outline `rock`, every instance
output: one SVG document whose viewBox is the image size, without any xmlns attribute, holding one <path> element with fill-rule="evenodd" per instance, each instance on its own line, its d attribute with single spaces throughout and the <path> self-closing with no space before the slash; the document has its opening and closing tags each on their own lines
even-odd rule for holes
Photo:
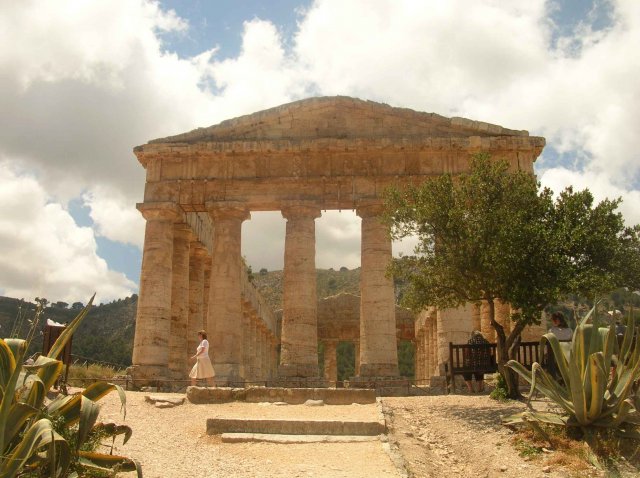
<svg viewBox="0 0 640 478">
<path fill-rule="evenodd" d="M 405 436 L 410 437 L 414 437 L 414 434 L 412 432 L 406 431 L 408 432 L 404 432 Z"/>
<path fill-rule="evenodd" d="M 309 406 L 324 406 L 325 404 L 323 400 L 316 400 L 308 399 L 310 400 L 305 401 L 304 405 Z"/>
<path fill-rule="evenodd" d="M 163 409 L 166 408 L 172 408 L 176 406 L 175 404 L 167 402 L 157 402 L 153 405 L 157 408 Z"/>
<path fill-rule="evenodd" d="M 164 396 L 150 395 L 145 396 L 145 401 L 156 404 L 159 403 L 169 403 L 174 406 L 181 405 L 185 402 L 185 397 L 172 397 Z"/>
<path fill-rule="evenodd" d="M 500 467 L 500 471 L 502 472 L 506 472 L 508 468 L 506 467 L 508 466 L 503 465 Z"/>
<path fill-rule="evenodd" d="M 546 466 L 542 468 L 542 471 L 545 473 L 549 473 L 551 472 L 551 468 L 550 466 Z"/>
<path fill-rule="evenodd" d="M 278 406 L 285 406 L 289 404 L 286 402 L 273 402 L 273 405 Z"/>
</svg>

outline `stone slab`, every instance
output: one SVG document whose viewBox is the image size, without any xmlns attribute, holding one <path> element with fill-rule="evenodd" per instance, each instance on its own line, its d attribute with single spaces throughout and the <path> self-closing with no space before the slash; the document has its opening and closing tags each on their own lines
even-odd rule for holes
<svg viewBox="0 0 640 478">
<path fill-rule="evenodd" d="M 318 443 L 346 443 L 379 441 L 381 436 L 343 435 L 296 435 L 274 434 L 242 433 L 223 433 L 220 440 L 225 443 L 261 443 L 295 444 Z"/>
<path fill-rule="evenodd" d="M 185 397 L 166 396 L 158 395 L 145 395 L 145 401 L 149 403 L 157 404 L 162 403 L 167 404 L 173 406 L 181 405 L 185 402 Z"/>
<path fill-rule="evenodd" d="M 212 435 L 227 433 L 249 433 L 295 435 L 344 435 L 377 436 L 386 432 L 386 426 L 384 420 L 370 421 L 313 420 L 266 419 L 210 418 L 207 421 L 207 434 Z"/>
<path fill-rule="evenodd" d="M 269 387 L 255 387 L 244 389 L 227 388 L 221 387 L 217 388 L 187 387 L 187 399 L 192 403 L 200 404 L 209 403 L 223 403 L 235 401 L 244 401 L 253 403 L 270 402 L 283 402 L 289 404 L 303 404 L 308 400 L 321 400 L 327 405 L 349 405 L 354 403 L 361 404 L 376 403 L 376 391 L 369 389 L 340 389 L 318 388 L 291 388 Z"/>
</svg>

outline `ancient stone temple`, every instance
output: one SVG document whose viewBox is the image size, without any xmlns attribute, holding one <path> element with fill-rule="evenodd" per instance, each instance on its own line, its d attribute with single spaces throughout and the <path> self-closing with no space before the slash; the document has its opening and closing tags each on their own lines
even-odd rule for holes
<svg viewBox="0 0 640 478">
<path fill-rule="evenodd" d="M 137 206 L 147 221 L 144 246 L 133 360 L 139 378 L 185 378 L 198 328 L 208 330 L 218 385 L 273 378 L 312 379 L 318 376 L 318 310 L 315 279 L 315 220 L 326 210 L 354 209 L 362 221 L 358 342 L 359 346 L 359 378 L 396 377 L 398 373 L 395 295 L 392 280 L 384 275 L 391 256 L 391 242 L 387 228 L 379 219 L 383 204 L 382 193 L 391 185 L 417 184 L 435 175 L 465 173 L 471 155 L 482 150 L 509 161 L 512 167 L 529 171 L 544 146 L 544 138 L 490 124 L 459 118 L 449 118 L 346 97 L 325 97 L 302 100 L 168 138 L 156 139 L 133 150 L 146 172 L 145 200 Z M 253 211 L 280 211 L 287 222 L 284 255 L 284 290 L 281 332 L 278 336 L 274 316 L 247 279 L 241 257 L 241 226 Z"/>
</svg>

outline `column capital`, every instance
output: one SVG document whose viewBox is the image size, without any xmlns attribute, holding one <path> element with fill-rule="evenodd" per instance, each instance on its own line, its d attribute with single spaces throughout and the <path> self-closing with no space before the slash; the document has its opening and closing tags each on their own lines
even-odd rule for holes
<svg viewBox="0 0 640 478">
<path fill-rule="evenodd" d="M 359 217 L 364 218 L 378 217 L 382 215 L 385 208 L 383 203 L 378 201 L 362 201 L 358 203 L 356 209 L 356 213 Z"/>
<path fill-rule="evenodd" d="M 176 222 L 183 220 L 183 214 L 179 205 L 173 202 L 145 202 L 141 203 L 137 203 L 136 207 L 142 214 L 145 219 L 148 220 L 171 221 Z"/>
<path fill-rule="evenodd" d="M 311 204 L 299 203 L 284 203 L 281 207 L 281 213 L 284 218 L 288 220 L 302 218 L 315 219 L 321 217 L 321 212 L 320 208 L 316 206 Z"/>
<path fill-rule="evenodd" d="M 226 219 L 237 219 L 243 221 L 251 218 L 250 212 L 246 205 L 239 201 L 212 201 L 204 203 L 209 214 L 213 220 Z"/>
<path fill-rule="evenodd" d="M 175 235 L 186 236 L 191 234 L 191 228 L 187 223 L 181 222 L 176 222 L 178 223 L 174 223 L 174 238 L 176 236 Z"/>
</svg>

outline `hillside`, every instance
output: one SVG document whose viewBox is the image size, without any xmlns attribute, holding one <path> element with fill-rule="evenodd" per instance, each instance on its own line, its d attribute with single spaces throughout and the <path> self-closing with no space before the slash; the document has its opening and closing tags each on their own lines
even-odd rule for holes
<svg viewBox="0 0 640 478">
<path fill-rule="evenodd" d="M 111 303 L 94 306 L 80 326 L 73 339 L 72 354 L 100 361 L 122 365 L 129 365 L 131 361 L 137 302 L 137 294 L 133 296 L 118 300 Z M 18 299 L 0 297 L 0 334 L 5 337 L 10 335 L 16 321 L 20 306 L 25 311 L 27 320 L 33 319 L 37 304 L 28 302 L 21 303 Z M 83 307 L 79 302 L 69 307 L 66 303 L 59 302 L 47 306 L 38 328 L 42 331 L 47 318 L 59 323 L 69 323 Z M 29 354 L 42 351 L 42 333 L 37 333 L 30 347 Z M 16 336 L 25 338 L 29 325 L 25 320 Z"/>
<path fill-rule="evenodd" d="M 317 295 L 319 299 L 342 293 L 350 293 L 359 295 L 360 268 L 350 270 L 344 267 L 339 270 L 329 269 L 317 269 Z M 252 281 L 269 304 L 275 310 L 282 309 L 283 275 L 283 271 L 267 271 L 263 269 L 258 273 L 252 273 Z"/>
</svg>

